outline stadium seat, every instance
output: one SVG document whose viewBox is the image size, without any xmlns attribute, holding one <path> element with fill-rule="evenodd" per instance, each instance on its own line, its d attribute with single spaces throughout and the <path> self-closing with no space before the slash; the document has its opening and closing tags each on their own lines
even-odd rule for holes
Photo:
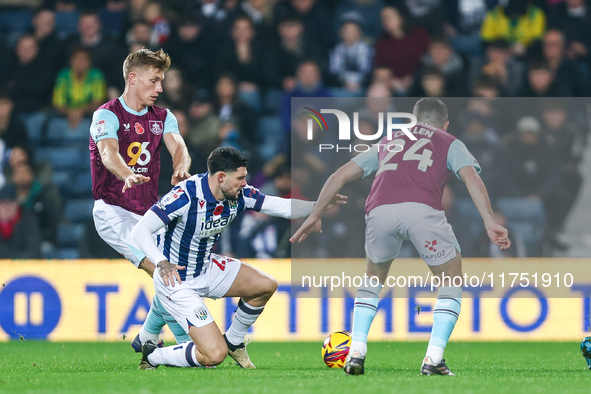
<svg viewBox="0 0 591 394">
<path fill-rule="evenodd" d="M 77 248 L 57 248 L 48 253 L 43 257 L 50 259 L 57 259 L 61 260 L 66 259 L 79 259 L 80 257 L 80 253 Z"/>
<path fill-rule="evenodd" d="M 41 145 L 44 141 L 44 130 L 47 119 L 47 114 L 40 112 L 34 112 L 32 113 L 23 113 L 19 114 L 19 118 L 27 128 L 27 134 L 29 142 L 31 146 L 37 146 Z"/>
<path fill-rule="evenodd" d="M 55 28 L 58 39 L 63 40 L 76 33 L 77 33 L 77 29 L 79 16 L 79 12 L 77 11 L 63 12 L 65 11 L 58 11 L 56 13 Z"/>
<path fill-rule="evenodd" d="M 54 117 L 49 120 L 47 125 L 46 140 L 47 144 L 53 146 L 71 146 L 73 143 L 81 146 L 88 144 L 89 138 L 90 119 L 83 119 L 75 129 L 70 128 L 67 119 L 60 117 Z"/>
<path fill-rule="evenodd" d="M 270 89 L 265 93 L 264 105 L 264 109 L 263 107 L 264 112 L 270 115 L 275 115 L 279 114 L 282 98 L 283 92 L 278 89 Z"/>
<path fill-rule="evenodd" d="M 260 95 L 261 95 L 259 91 L 247 91 L 247 92 L 239 90 L 238 93 L 239 98 L 251 109 L 255 111 L 259 112 L 261 108 L 261 99 Z"/>
<path fill-rule="evenodd" d="M 52 164 L 54 171 L 70 171 L 77 170 L 80 168 L 82 157 L 80 149 L 75 147 L 47 147 L 43 148 L 38 148 L 35 153 L 35 161 L 47 161 Z"/>
<path fill-rule="evenodd" d="M 92 218 L 92 212 L 94 204 L 94 199 L 78 199 L 76 200 L 70 200 L 66 202 L 64 211 L 65 215 L 71 223 L 82 223 Z"/>
<path fill-rule="evenodd" d="M 12 47 L 21 35 L 30 29 L 33 15 L 30 10 L 8 10 L 0 12 L 0 33 L 6 37 L 8 45 Z"/>
<path fill-rule="evenodd" d="M 58 226 L 57 239 L 57 247 L 76 247 L 79 241 L 84 235 L 84 224 L 61 224 Z"/>
<path fill-rule="evenodd" d="M 69 186 L 66 191 L 66 195 L 76 198 L 84 198 L 92 196 L 92 180 L 90 172 L 81 172 L 74 175 L 73 180 Z"/>
<path fill-rule="evenodd" d="M 259 119 L 259 122 L 257 132 L 257 139 L 264 142 L 259 147 L 259 152 L 265 160 L 269 160 L 279 153 L 285 144 L 286 134 L 282 131 L 281 122 L 281 118 L 277 116 L 264 116 Z"/>
<path fill-rule="evenodd" d="M 541 256 L 541 244 L 545 233 L 546 225 L 545 213 L 543 204 L 540 200 L 536 200 L 525 198 L 508 198 L 504 197 L 499 199 L 497 203 L 498 208 L 507 219 L 510 230 L 520 234 L 527 249 L 527 253 L 528 257 Z"/>
<path fill-rule="evenodd" d="M 71 171 L 54 171 L 52 175 L 53 182 L 58 188 L 62 196 L 66 194 L 72 183 L 72 175 Z"/>
</svg>

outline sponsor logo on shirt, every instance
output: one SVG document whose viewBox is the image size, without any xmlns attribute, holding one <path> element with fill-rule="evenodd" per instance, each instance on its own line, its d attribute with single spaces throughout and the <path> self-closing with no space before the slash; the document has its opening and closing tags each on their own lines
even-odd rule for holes
<svg viewBox="0 0 591 394">
<path fill-rule="evenodd" d="M 149 121 L 149 124 L 150 130 L 153 134 L 158 135 L 162 134 L 163 130 L 163 122 L 161 121 Z"/>
<path fill-rule="evenodd" d="M 125 123 L 123 124 L 124 128 L 124 131 L 130 131 L 130 123 Z"/>
<path fill-rule="evenodd" d="M 107 132 L 105 126 L 105 122 L 104 120 L 100 120 L 94 125 L 95 127 L 95 138 L 96 138 L 107 135 Z"/>
<path fill-rule="evenodd" d="M 233 221 L 237 214 L 232 213 L 228 216 L 222 217 L 214 220 L 211 218 L 207 221 L 202 221 L 200 230 L 199 237 L 207 237 L 216 235 L 222 232 L 228 224 L 229 224 Z"/>
<path fill-rule="evenodd" d="M 179 186 L 177 186 L 163 197 L 156 205 L 162 210 L 166 210 L 166 206 L 170 205 L 171 203 L 175 201 L 186 192 Z"/>
</svg>

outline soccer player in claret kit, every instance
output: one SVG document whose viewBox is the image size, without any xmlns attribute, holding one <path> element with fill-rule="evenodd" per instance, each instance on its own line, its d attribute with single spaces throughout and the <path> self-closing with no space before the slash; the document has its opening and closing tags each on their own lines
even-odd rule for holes
<svg viewBox="0 0 591 394">
<path fill-rule="evenodd" d="M 246 183 L 247 161 L 241 152 L 231 146 L 214 149 L 207 161 L 208 172 L 193 176 L 177 185 L 148 211 L 131 232 L 135 242 L 151 261 L 158 262 L 156 272 L 153 279 L 157 294 L 165 310 L 175 318 L 192 340 L 181 345 L 158 348 L 153 341 L 144 342 L 140 369 L 153 369 L 160 365 L 183 367 L 214 366 L 220 364 L 228 354 L 243 368 L 251 369 L 255 368 L 248 355 L 244 341 L 247 331 L 260 315 L 265 305 L 277 288 L 276 280 L 263 272 L 236 259 L 211 253 L 213 246 L 227 226 L 244 210 L 253 210 L 269 215 L 288 219 L 305 217 L 313 210 L 314 202 L 266 196 Z M 215 299 L 223 297 L 241 297 L 230 327 L 223 336 L 203 301 L 204 297 Z M 151 235 L 167 225 L 163 251 L 159 250 Z M 345 201 L 343 196 L 337 194 L 324 207 L 328 209 Z"/>
<path fill-rule="evenodd" d="M 141 49 L 127 56 L 123 66 L 123 73 L 125 80 L 125 90 L 121 97 L 111 100 L 94 111 L 90 131 L 91 136 L 89 144 L 94 203 L 93 216 L 96 229 L 103 240 L 136 266 L 152 276 L 155 266 L 136 246 L 131 236 L 131 231 L 140 218 L 158 199 L 158 181 L 160 173 L 160 149 L 163 141 L 173 158 L 174 173 L 170 182 L 174 185 L 190 176 L 188 172 L 191 161 L 185 144 L 180 134 L 176 117 L 168 110 L 153 105 L 162 89 L 162 79 L 171 62 L 169 56 L 162 51 L 155 52 L 145 49 Z M 157 341 L 161 330 L 167 321 L 178 342 L 190 340 L 174 320 L 162 312 L 156 296 L 143 326 L 132 345 L 137 352 L 141 351 L 141 344 L 149 339 Z"/>
<path fill-rule="evenodd" d="M 376 173 L 365 207 L 366 216 L 365 247 L 367 262 L 367 276 L 378 280 L 369 281 L 358 288 L 355 299 L 351 345 L 345 366 L 346 374 L 359 375 L 364 373 L 364 363 L 367 351 L 367 335 L 377 311 L 379 294 L 387 277 L 392 261 L 396 258 L 403 240 L 410 240 L 435 276 L 462 277 L 460 248 L 441 205 L 443 190 L 452 173 L 464 182 L 483 220 L 489 238 L 502 249 L 510 248 L 509 232 L 495 221 L 487 191 L 479 175 L 480 166 L 461 141 L 446 132 L 449 125 L 447 107 L 437 98 L 423 98 L 416 103 L 413 110 L 418 122 L 410 131 L 418 140 L 413 140 L 403 133 L 394 133 L 392 141 L 386 136 L 369 150 L 358 155 L 330 176 L 323 187 L 314 210 L 292 237 L 291 242 L 301 242 L 313 231 L 320 231 L 323 210 L 345 183 Z M 420 371 L 423 375 L 452 375 L 443 358 L 443 353 L 460 312 L 462 296 L 462 286 L 456 287 L 447 279 L 438 289 L 433 315 L 433 324 L 429 344 Z M 402 146 L 402 150 L 383 148 L 394 144 Z M 437 253 L 428 250 L 435 242 Z"/>
</svg>

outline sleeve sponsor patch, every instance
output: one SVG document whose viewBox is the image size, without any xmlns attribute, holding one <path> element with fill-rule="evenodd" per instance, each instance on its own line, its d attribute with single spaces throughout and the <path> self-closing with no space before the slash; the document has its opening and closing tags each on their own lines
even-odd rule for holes
<svg viewBox="0 0 591 394">
<path fill-rule="evenodd" d="M 100 120 L 94 124 L 95 138 L 96 138 L 107 135 L 108 134 L 106 130 L 105 121 L 106 120 Z"/>
<path fill-rule="evenodd" d="M 175 201 L 179 199 L 185 192 L 181 187 L 182 186 L 176 186 L 168 193 L 156 204 L 160 209 L 165 210 L 167 206 L 171 204 Z"/>
</svg>

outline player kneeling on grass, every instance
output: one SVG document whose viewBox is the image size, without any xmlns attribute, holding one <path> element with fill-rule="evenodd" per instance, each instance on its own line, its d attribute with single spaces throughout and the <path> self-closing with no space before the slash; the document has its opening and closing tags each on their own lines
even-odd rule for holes
<svg viewBox="0 0 591 394">
<path fill-rule="evenodd" d="M 183 367 L 212 366 L 221 364 L 228 353 L 243 368 L 255 368 L 248 356 L 244 342 L 247 331 L 262 312 L 265 305 L 277 288 L 276 280 L 258 269 L 235 259 L 211 253 L 212 248 L 225 228 L 243 211 L 248 209 L 287 219 L 305 217 L 313 210 L 314 202 L 266 196 L 246 183 L 247 161 L 240 151 L 229 147 L 214 149 L 207 160 L 208 172 L 193 176 L 177 185 L 147 212 L 134 228 L 132 234 L 137 245 L 150 260 L 158 263 L 153 279 L 156 292 L 164 308 L 183 328 L 192 340 L 179 345 L 160 348 L 150 339 L 143 344 L 140 369 L 152 369 L 160 365 Z M 231 325 L 223 336 L 203 301 L 203 297 L 216 299 L 223 297 L 241 297 Z M 164 250 L 160 252 L 153 240 L 152 234 L 168 224 L 164 242 Z M 327 206 L 328 210 L 338 203 L 345 203 L 345 197 L 338 195 Z"/>
</svg>

